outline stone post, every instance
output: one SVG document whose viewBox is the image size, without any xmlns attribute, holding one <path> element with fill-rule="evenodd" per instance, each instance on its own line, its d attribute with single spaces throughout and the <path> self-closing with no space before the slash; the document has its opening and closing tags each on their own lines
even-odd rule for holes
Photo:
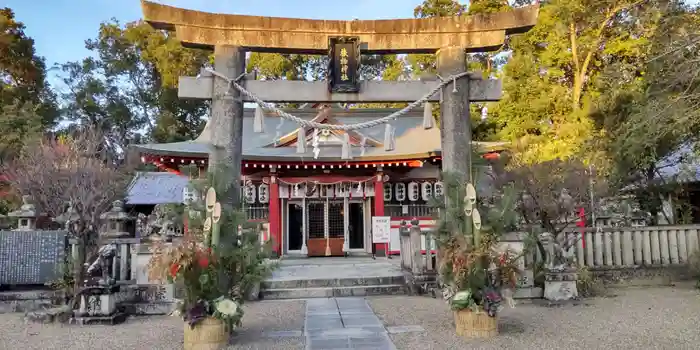
<svg viewBox="0 0 700 350">
<path fill-rule="evenodd" d="M 223 166 L 223 170 L 219 170 L 216 176 L 220 177 L 220 181 L 227 181 L 227 190 L 219 195 L 220 200 L 223 205 L 237 209 L 240 207 L 240 188 L 242 153 L 243 113 L 243 102 L 240 96 L 240 92 L 223 79 L 215 77 L 214 81 L 210 120 L 210 124 L 212 132 L 211 142 L 213 148 L 210 152 L 209 167 Z M 245 71 L 245 51 L 238 47 L 232 46 L 216 46 L 214 52 L 214 69 L 228 77 L 234 79 Z"/>
<path fill-rule="evenodd" d="M 472 139 L 470 119 L 469 79 L 465 77 L 456 81 L 456 93 L 453 84 L 446 85 L 442 90 L 442 99 L 440 107 L 440 123 L 442 154 L 442 170 L 457 175 L 461 184 L 471 180 L 472 175 L 471 170 L 471 143 Z M 436 54 L 438 74 L 445 79 L 452 75 L 458 74 L 466 71 L 466 52 L 464 48 L 451 46 L 440 49 Z"/>
<path fill-rule="evenodd" d="M 423 257 L 421 251 L 422 235 L 421 230 L 419 225 L 419 221 L 417 218 L 413 218 L 410 223 L 411 223 L 410 234 L 410 242 L 412 258 L 412 272 L 414 276 L 423 273 L 424 271 Z"/>
</svg>

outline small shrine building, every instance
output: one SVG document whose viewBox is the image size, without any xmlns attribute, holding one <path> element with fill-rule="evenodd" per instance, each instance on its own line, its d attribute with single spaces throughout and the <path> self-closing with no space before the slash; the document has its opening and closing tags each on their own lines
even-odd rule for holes
<svg viewBox="0 0 700 350">
<path fill-rule="evenodd" d="M 243 158 L 241 183 L 244 208 L 248 219 L 267 223 L 268 235 L 273 241 L 273 249 L 278 255 L 303 256 L 327 256 L 327 250 L 334 256 L 365 254 L 398 254 L 400 250 L 398 227 L 400 221 L 418 218 L 423 226 L 430 227 L 433 211 L 429 203 L 433 195 L 444 190 L 439 178 L 441 165 L 441 143 L 439 127 L 423 128 L 423 110 L 412 111 L 391 122 L 394 138 L 385 140 L 385 124 L 356 131 L 302 129 L 295 123 L 276 116 L 273 112 L 264 112 L 263 133 L 252 133 L 256 110 L 245 109 L 243 123 Z M 134 145 L 144 162 L 151 163 L 167 173 L 143 174 L 132 183 L 127 201 L 132 205 L 180 202 L 188 180 L 177 170 L 184 164 L 198 164 L 201 176 L 205 172 L 209 155 L 211 126 L 207 124 L 198 139 L 184 142 Z M 354 124 L 378 119 L 395 111 L 391 109 L 336 109 L 325 106 L 296 109 L 288 111 L 305 120 L 331 124 Z M 372 244 L 372 216 L 392 218 L 389 244 Z M 504 143 L 475 143 L 479 152 L 487 159 L 498 157 Z M 172 187 L 159 192 L 155 195 L 152 187 Z"/>
</svg>

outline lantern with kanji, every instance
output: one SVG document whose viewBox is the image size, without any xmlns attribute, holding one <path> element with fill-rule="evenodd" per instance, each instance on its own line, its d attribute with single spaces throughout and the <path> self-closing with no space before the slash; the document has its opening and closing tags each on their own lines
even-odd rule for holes
<svg viewBox="0 0 700 350">
<path fill-rule="evenodd" d="M 421 185 L 421 196 L 424 201 L 428 201 L 432 198 L 433 192 L 433 187 L 432 183 L 428 182 L 423 182 Z"/>
<path fill-rule="evenodd" d="M 395 194 L 396 200 L 400 202 L 405 200 L 406 198 L 406 185 L 403 183 L 396 183 L 395 188 Z"/>
<path fill-rule="evenodd" d="M 434 196 L 438 198 L 444 196 L 444 186 L 443 182 L 439 181 L 436 181 L 433 186 L 433 190 Z"/>
<path fill-rule="evenodd" d="M 408 189 L 408 199 L 413 202 L 418 201 L 420 198 L 419 188 L 419 184 L 415 182 L 410 182 L 407 187 Z"/>
<path fill-rule="evenodd" d="M 247 204 L 248 203 L 254 203 L 256 198 L 256 187 L 252 183 L 248 183 L 244 188 L 244 198 Z"/>
<path fill-rule="evenodd" d="M 383 193 L 384 201 L 388 201 L 387 202 L 392 200 L 392 194 L 393 196 L 392 189 L 392 185 L 389 183 L 384 183 L 383 186 Z"/>
<path fill-rule="evenodd" d="M 258 186 L 258 201 L 263 204 L 265 204 L 269 202 L 269 185 L 263 183 Z"/>
</svg>

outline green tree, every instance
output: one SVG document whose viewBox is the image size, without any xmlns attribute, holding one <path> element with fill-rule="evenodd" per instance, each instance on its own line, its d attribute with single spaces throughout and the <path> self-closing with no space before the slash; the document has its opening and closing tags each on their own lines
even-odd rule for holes
<svg viewBox="0 0 700 350">
<path fill-rule="evenodd" d="M 504 97 L 493 110 L 492 114 L 500 126 L 499 137 L 519 145 L 518 160 L 526 162 L 535 162 L 575 156 L 580 153 L 584 144 L 591 136 L 592 124 L 588 114 L 591 105 L 601 95 L 595 84 L 606 67 L 623 61 L 633 67 L 643 61 L 649 46 L 648 36 L 654 31 L 660 17 L 656 1 L 607 0 L 603 1 L 581 0 L 551 0 L 542 5 L 537 25 L 526 34 L 512 37 L 509 46 L 513 53 L 503 72 L 504 84 Z"/>
<path fill-rule="evenodd" d="M 13 11 L 8 8 L 0 8 L 0 128 L 3 132 L 3 136 L 0 142 L 0 159 L 7 160 L 15 156 L 28 140 L 40 136 L 42 132 L 53 125 L 57 116 L 55 97 L 46 81 L 46 68 L 43 58 L 36 54 L 33 40 L 24 33 L 25 27 L 23 23 L 16 20 Z"/>
<path fill-rule="evenodd" d="M 474 0 L 465 5 L 455 0 L 425 0 L 414 9 L 414 18 L 445 17 L 500 12 L 505 11 L 511 8 L 507 0 Z M 479 141 L 492 141 L 497 140 L 496 133 L 498 126 L 496 122 L 488 118 L 482 118 L 482 111 L 487 112 L 489 103 L 474 103 L 470 106 L 471 112 L 473 139 Z M 467 61 L 468 69 L 472 71 L 482 71 L 486 75 L 496 75 L 496 68 L 504 63 L 506 56 L 501 54 L 506 47 L 505 46 L 496 52 L 486 53 L 477 53 L 469 54 Z M 413 73 L 413 77 L 417 78 L 425 74 L 436 74 L 436 56 L 432 54 L 409 54 L 406 59 L 409 71 Z M 434 109 L 433 114 L 439 123 L 439 107 Z"/>
<path fill-rule="evenodd" d="M 146 23 L 141 21 L 129 23 L 123 26 L 115 20 L 101 24 L 97 38 L 86 42 L 86 47 L 95 54 L 95 58 L 90 57 L 78 62 L 70 62 L 62 65 L 64 89 L 62 95 L 64 103 L 64 119 L 75 124 L 99 126 L 111 146 L 117 151 L 134 142 L 140 142 L 145 139 L 157 142 L 169 142 L 191 140 L 201 132 L 208 109 L 204 101 L 179 99 L 177 95 L 178 76 L 198 74 L 200 68 L 210 60 L 207 51 L 184 48 L 171 33 L 154 29 Z"/>
<path fill-rule="evenodd" d="M 661 198 L 683 192 L 677 178 L 667 175 L 666 168 L 680 168 L 680 178 L 684 176 L 684 167 L 696 160 L 691 150 L 698 145 L 700 130 L 700 70 L 697 63 L 700 59 L 700 54 L 694 49 L 700 42 L 700 17 L 697 9 L 689 8 L 679 1 L 668 1 L 660 8 L 662 14 L 653 34 L 648 36 L 649 44 L 645 60 L 640 64 L 630 65 L 625 61 L 607 67 L 604 78 L 598 80 L 598 89 L 604 92 L 598 100 L 592 115 L 595 125 L 596 137 L 591 141 L 592 150 L 600 153 L 606 162 L 612 182 L 619 188 L 630 190 L 644 210 L 652 213 L 652 220 L 656 219 L 662 203 Z"/>
</svg>

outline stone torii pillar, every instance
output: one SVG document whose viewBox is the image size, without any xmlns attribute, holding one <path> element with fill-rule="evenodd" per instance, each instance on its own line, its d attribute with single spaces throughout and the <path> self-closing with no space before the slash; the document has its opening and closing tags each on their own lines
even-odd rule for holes
<svg viewBox="0 0 700 350">
<path fill-rule="evenodd" d="M 459 177 L 460 183 L 471 182 L 473 176 L 471 162 L 472 152 L 471 145 L 472 139 L 470 113 L 470 95 L 469 90 L 472 77 L 455 80 L 455 85 L 447 85 L 442 90 L 443 99 L 440 108 L 440 122 L 442 157 L 442 171 L 450 172 Z M 466 68 L 466 47 L 447 46 L 437 51 L 437 71 L 440 76 L 447 77 L 465 72 Z"/>
<path fill-rule="evenodd" d="M 242 157 L 243 117 L 243 102 L 240 96 L 240 92 L 234 88 L 225 80 L 219 77 L 212 77 L 213 81 L 212 88 L 212 99 L 210 120 L 212 149 L 209 154 L 209 166 L 215 171 L 219 171 L 216 175 L 224 179 L 230 179 L 229 187 L 220 195 L 221 203 L 239 210 L 240 204 L 240 185 Z M 246 54 L 240 47 L 227 45 L 219 45 L 214 48 L 214 69 L 231 79 L 235 79 L 245 72 Z"/>
</svg>

